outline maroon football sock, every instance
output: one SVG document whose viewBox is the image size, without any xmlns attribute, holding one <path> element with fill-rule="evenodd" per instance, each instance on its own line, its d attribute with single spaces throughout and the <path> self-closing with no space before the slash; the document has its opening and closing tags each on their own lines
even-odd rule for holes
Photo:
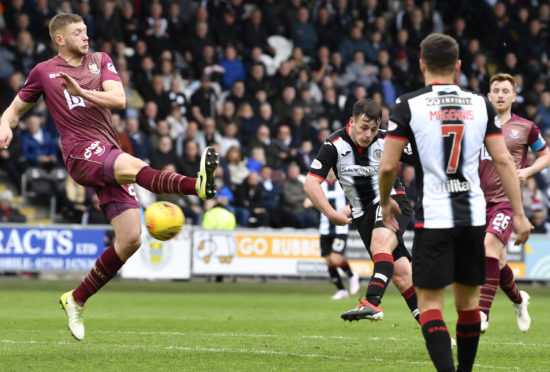
<svg viewBox="0 0 550 372">
<path fill-rule="evenodd" d="M 419 322 L 419 318 L 420 312 L 418 309 L 417 298 L 416 292 L 414 286 L 411 286 L 403 292 L 401 294 L 405 300 L 414 318 Z"/>
<path fill-rule="evenodd" d="M 136 183 L 150 191 L 157 194 L 174 194 L 197 195 L 196 186 L 196 178 L 188 177 L 170 171 L 162 170 L 157 170 L 145 165 L 136 175 Z"/>
<path fill-rule="evenodd" d="M 366 298 L 372 305 L 377 306 L 379 305 L 392 276 L 394 271 L 394 261 L 391 254 L 381 253 L 373 255 L 372 259 L 374 263 L 373 274 L 370 279 L 367 289 Z"/>
<path fill-rule="evenodd" d="M 457 345 L 457 352 L 458 366 L 457 371 L 471 371 L 472 369 L 478 346 L 480 334 L 480 325 L 481 320 L 478 307 L 474 310 L 458 311 L 458 317 L 456 329 Z"/>
<path fill-rule="evenodd" d="M 507 263 L 500 271 L 500 288 L 504 291 L 511 301 L 518 304 L 522 302 L 521 295 L 514 279 L 513 272 Z"/>
<path fill-rule="evenodd" d="M 500 273 L 498 263 L 498 259 L 491 257 L 486 257 L 486 280 L 485 284 L 481 286 L 481 291 L 479 305 L 480 310 L 484 312 L 487 316 L 488 319 L 491 306 L 499 284 L 500 278 Z"/>
<path fill-rule="evenodd" d="M 433 363 L 437 370 L 438 371 L 455 371 L 453 357 L 451 349 L 451 342 L 448 330 L 442 316 L 442 312 L 437 309 L 431 309 L 425 311 L 420 314 L 420 323 L 428 352 Z"/>
<path fill-rule="evenodd" d="M 84 306 L 85 302 L 102 287 L 115 276 L 119 269 L 123 266 L 124 262 L 120 259 L 115 250 L 113 245 L 112 245 L 103 252 L 97 260 L 94 266 L 80 284 L 73 292 L 73 297 L 76 303 L 80 306 Z"/>
</svg>

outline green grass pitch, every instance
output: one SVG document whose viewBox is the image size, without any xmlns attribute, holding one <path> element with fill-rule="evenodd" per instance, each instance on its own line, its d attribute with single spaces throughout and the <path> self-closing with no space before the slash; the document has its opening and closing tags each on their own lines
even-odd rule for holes
<svg viewBox="0 0 550 372">
<path fill-rule="evenodd" d="M 65 316 L 57 302 L 61 293 L 75 286 L 75 282 L 24 280 L 0 280 L 0 371 L 316 371 L 433 371 L 419 327 L 410 314 L 404 301 L 394 287 L 390 287 L 383 301 L 384 320 L 377 322 L 363 321 L 347 323 L 340 319 L 340 314 L 358 304 L 355 298 L 339 301 L 329 300 L 334 288 L 330 284 L 321 282 L 265 283 L 145 282 L 115 280 L 89 301 L 85 312 L 86 338 L 81 342 L 74 340 L 67 329 Z M 530 331 L 524 334 L 518 330 L 512 306 L 503 293 L 499 291 L 492 310 L 489 331 L 481 337 L 475 371 L 550 371 L 550 288 L 520 286 L 531 294 L 530 312 L 533 322 Z M 444 314 L 448 326 L 454 334 L 456 319 L 451 292 L 447 292 Z M 360 293 L 364 293 L 364 281 Z"/>
</svg>

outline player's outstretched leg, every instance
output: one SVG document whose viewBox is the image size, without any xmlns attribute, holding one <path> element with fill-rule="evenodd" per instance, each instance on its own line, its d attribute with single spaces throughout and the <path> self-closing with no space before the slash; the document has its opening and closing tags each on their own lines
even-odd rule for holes
<svg viewBox="0 0 550 372">
<path fill-rule="evenodd" d="M 60 303 L 63 309 L 66 313 L 68 320 L 68 327 L 71 333 L 75 339 L 80 341 L 84 338 L 85 334 L 85 330 L 83 322 L 82 314 L 84 307 L 78 305 L 75 301 L 73 297 L 73 291 L 69 291 L 61 295 L 60 299 Z"/>
<path fill-rule="evenodd" d="M 196 190 L 199 197 L 203 199 L 213 199 L 216 195 L 216 186 L 214 180 L 214 173 L 218 164 L 218 155 L 213 147 L 209 146 L 205 148 L 202 154 L 200 164 L 200 169 L 197 175 Z"/>
<path fill-rule="evenodd" d="M 152 168 L 142 161 L 132 157 L 136 167 L 141 167 L 135 176 L 135 183 L 156 194 L 174 194 L 197 195 L 203 199 L 210 199 L 215 197 L 216 193 L 216 189 L 214 181 L 214 173 L 218 163 L 218 155 L 212 146 L 205 148 L 201 156 L 200 168 L 196 178 L 182 175 L 166 170 L 157 170 Z M 126 155 L 126 161 L 130 156 L 125 154 L 121 156 Z M 134 181 L 130 178 L 129 184 Z"/>
</svg>

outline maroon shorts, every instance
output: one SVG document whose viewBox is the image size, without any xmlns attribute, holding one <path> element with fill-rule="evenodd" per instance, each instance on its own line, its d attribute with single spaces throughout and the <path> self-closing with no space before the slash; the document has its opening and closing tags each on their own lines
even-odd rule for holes
<svg viewBox="0 0 550 372">
<path fill-rule="evenodd" d="M 504 245 L 506 245 L 513 231 L 513 211 L 511 205 L 507 202 L 501 202 L 499 203 L 488 203 L 486 209 L 486 233 L 491 233 L 498 237 L 502 241 Z"/>
<path fill-rule="evenodd" d="M 123 212 L 128 209 L 140 207 L 132 184 L 124 185 L 119 185 L 114 176 L 114 164 L 117 157 L 124 152 L 114 146 L 114 145 L 97 141 L 86 141 L 79 144 L 73 148 L 66 161 L 66 166 L 69 174 L 77 183 L 94 189 L 99 199 L 100 205 L 102 209 L 109 221 Z"/>
</svg>

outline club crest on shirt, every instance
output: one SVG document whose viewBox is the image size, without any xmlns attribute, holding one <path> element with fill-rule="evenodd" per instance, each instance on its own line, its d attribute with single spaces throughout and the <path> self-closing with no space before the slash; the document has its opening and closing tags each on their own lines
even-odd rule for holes
<svg viewBox="0 0 550 372">
<path fill-rule="evenodd" d="M 509 132 L 509 137 L 513 138 L 514 139 L 518 139 L 520 137 L 519 132 L 519 130 L 517 129 L 512 129 L 510 133 Z"/>
<path fill-rule="evenodd" d="M 380 160 L 382 153 L 383 152 L 379 149 L 376 149 L 374 152 L 374 157 L 378 160 Z"/>
<path fill-rule="evenodd" d="M 96 75 L 100 73 L 100 70 L 97 64 L 93 63 L 93 64 L 88 65 L 88 67 L 91 73 Z"/>
<path fill-rule="evenodd" d="M 322 164 L 318 159 L 314 159 L 311 165 L 311 168 L 314 169 L 320 169 L 322 168 Z"/>
</svg>

